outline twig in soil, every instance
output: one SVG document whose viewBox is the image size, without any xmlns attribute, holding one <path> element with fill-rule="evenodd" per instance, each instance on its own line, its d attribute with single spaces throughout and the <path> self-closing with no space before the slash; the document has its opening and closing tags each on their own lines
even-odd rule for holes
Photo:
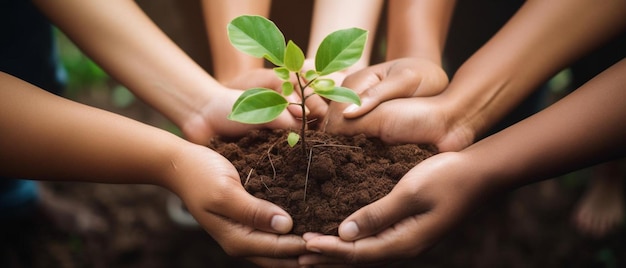
<svg viewBox="0 0 626 268">
<path fill-rule="evenodd" d="M 305 178 L 304 193 L 303 203 L 304 202 L 306 202 L 306 198 L 308 182 L 310 166 L 312 158 L 313 147 L 312 147 L 309 152 L 307 167 Z"/>
<path fill-rule="evenodd" d="M 248 174 L 244 183 L 244 186 L 246 186 L 250 178 L 252 173 L 254 170 L 254 168 L 251 168 Z"/>
<path fill-rule="evenodd" d="M 273 176 L 272 179 L 274 180 L 276 177 L 276 172 L 275 167 L 271 158 L 271 156 L 269 150 L 267 152 L 267 156 L 271 166 L 273 172 Z"/>
<path fill-rule="evenodd" d="M 268 191 L 269 192 L 271 193 L 272 191 L 271 190 L 267 185 L 267 183 L 266 185 L 262 179 L 261 178 L 261 182 Z"/>
<path fill-rule="evenodd" d="M 336 198 L 339 194 L 341 190 L 341 187 L 338 187 L 336 192 L 334 196 Z"/>
</svg>

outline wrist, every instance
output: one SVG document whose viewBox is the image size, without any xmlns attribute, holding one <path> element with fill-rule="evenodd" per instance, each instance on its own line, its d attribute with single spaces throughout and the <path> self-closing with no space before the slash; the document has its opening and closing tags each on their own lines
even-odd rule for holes
<svg viewBox="0 0 626 268">
<path fill-rule="evenodd" d="M 161 165 L 155 178 L 156 178 L 154 184 L 167 189 L 175 193 L 180 193 L 180 187 L 184 184 L 185 176 L 181 176 L 181 168 L 185 166 L 193 165 L 194 158 L 189 156 L 198 155 L 192 152 L 199 150 L 208 149 L 203 146 L 188 142 L 180 138 L 176 137 L 173 139 L 166 142 L 165 153 L 162 157 Z"/>
<path fill-rule="evenodd" d="M 447 90 L 442 93 L 442 97 L 447 99 L 448 107 L 455 121 L 462 125 L 472 133 L 476 137 L 483 135 L 490 129 L 514 107 L 522 99 L 519 94 L 521 90 L 516 90 L 507 72 L 501 69 L 498 71 L 485 74 L 478 73 L 474 70 L 485 70 L 485 68 L 466 66 L 462 66 L 453 77 Z"/>
</svg>

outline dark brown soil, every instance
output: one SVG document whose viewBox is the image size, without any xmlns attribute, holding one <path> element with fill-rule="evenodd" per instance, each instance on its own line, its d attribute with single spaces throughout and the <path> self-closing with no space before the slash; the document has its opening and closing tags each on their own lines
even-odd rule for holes
<svg viewBox="0 0 626 268">
<path fill-rule="evenodd" d="M 434 154 L 433 148 L 428 146 L 408 145 L 387 146 L 376 139 L 369 139 L 362 135 L 353 137 L 335 136 L 325 133 L 311 130 L 307 132 L 307 148 L 305 153 L 299 143 L 293 148 L 286 143 L 287 131 L 281 130 L 272 131 L 265 130 L 253 132 L 236 142 L 214 141 L 211 147 L 229 159 L 238 170 L 244 186 L 251 194 L 279 205 L 287 211 L 294 219 L 293 233 L 316 232 L 336 235 L 339 223 L 358 209 L 386 195 L 406 172 L 419 162 Z"/>
</svg>

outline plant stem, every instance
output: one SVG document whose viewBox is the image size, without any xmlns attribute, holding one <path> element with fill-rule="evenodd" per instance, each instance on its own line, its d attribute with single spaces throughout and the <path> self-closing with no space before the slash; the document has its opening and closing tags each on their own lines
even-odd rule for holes
<svg viewBox="0 0 626 268">
<path fill-rule="evenodd" d="M 305 96 L 305 88 L 311 83 L 307 83 L 304 87 L 302 84 L 301 79 L 299 72 L 296 72 L 296 75 L 302 99 L 300 103 L 301 108 L 302 112 L 302 121 L 300 134 L 301 144 L 302 151 L 304 156 L 306 157 L 307 153 L 306 142 L 306 136 L 305 134 L 307 122 L 306 111 L 306 107 L 305 102 L 307 98 L 307 96 Z"/>
</svg>

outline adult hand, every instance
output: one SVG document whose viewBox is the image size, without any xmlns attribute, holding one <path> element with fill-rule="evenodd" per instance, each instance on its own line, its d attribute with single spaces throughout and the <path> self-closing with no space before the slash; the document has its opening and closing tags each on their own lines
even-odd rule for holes
<svg viewBox="0 0 626 268">
<path fill-rule="evenodd" d="M 369 137 L 379 137 L 383 142 L 391 144 L 412 143 L 436 145 L 440 152 L 461 150 L 473 143 L 475 136 L 475 131 L 464 122 L 465 118 L 464 114 L 460 114 L 454 106 L 454 103 L 441 94 L 433 97 L 401 98 L 392 100 L 381 103 L 373 110 L 363 116 L 353 119 L 346 119 L 339 114 L 328 114 L 323 126 L 324 131 L 331 133 L 351 136 L 359 134 L 364 134 Z"/>
<path fill-rule="evenodd" d="M 304 240 L 300 236 L 286 234 L 292 229 L 292 220 L 288 213 L 268 201 L 258 199 L 247 193 L 243 187 L 237 172 L 230 162 L 215 152 L 203 146 L 191 144 L 182 149 L 172 160 L 171 174 L 166 174 L 169 179 L 165 182 L 165 186 L 181 197 L 192 215 L 211 236 L 217 241 L 228 255 L 240 257 L 245 257 L 262 266 L 283 267 L 298 267 L 297 256 L 306 252 Z"/>
<path fill-rule="evenodd" d="M 304 235 L 307 250 L 318 253 L 302 255 L 299 259 L 300 265 L 337 264 L 341 263 L 354 264 L 379 264 L 399 259 L 414 257 L 435 244 L 478 204 L 481 198 L 488 194 L 486 184 L 471 165 L 471 161 L 467 161 L 457 153 L 443 153 L 434 156 L 420 163 L 406 174 L 388 195 L 356 212 L 343 221 L 339 228 L 339 237 L 308 233 Z"/>
<path fill-rule="evenodd" d="M 421 97 L 432 96 L 436 95 L 442 92 L 448 84 L 448 78 L 446 73 L 439 65 L 428 60 L 417 58 L 401 58 L 394 60 L 371 66 L 348 76 L 344 81 L 343 86 L 350 88 L 359 93 L 362 102 L 361 106 L 353 105 L 350 106 L 344 111 L 345 105 L 331 105 L 329 113 L 342 113 L 347 118 L 355 118 L 361 116 L 375 108 L 379 104 L 388 100 L 399 98 Z"/>
</svg>

